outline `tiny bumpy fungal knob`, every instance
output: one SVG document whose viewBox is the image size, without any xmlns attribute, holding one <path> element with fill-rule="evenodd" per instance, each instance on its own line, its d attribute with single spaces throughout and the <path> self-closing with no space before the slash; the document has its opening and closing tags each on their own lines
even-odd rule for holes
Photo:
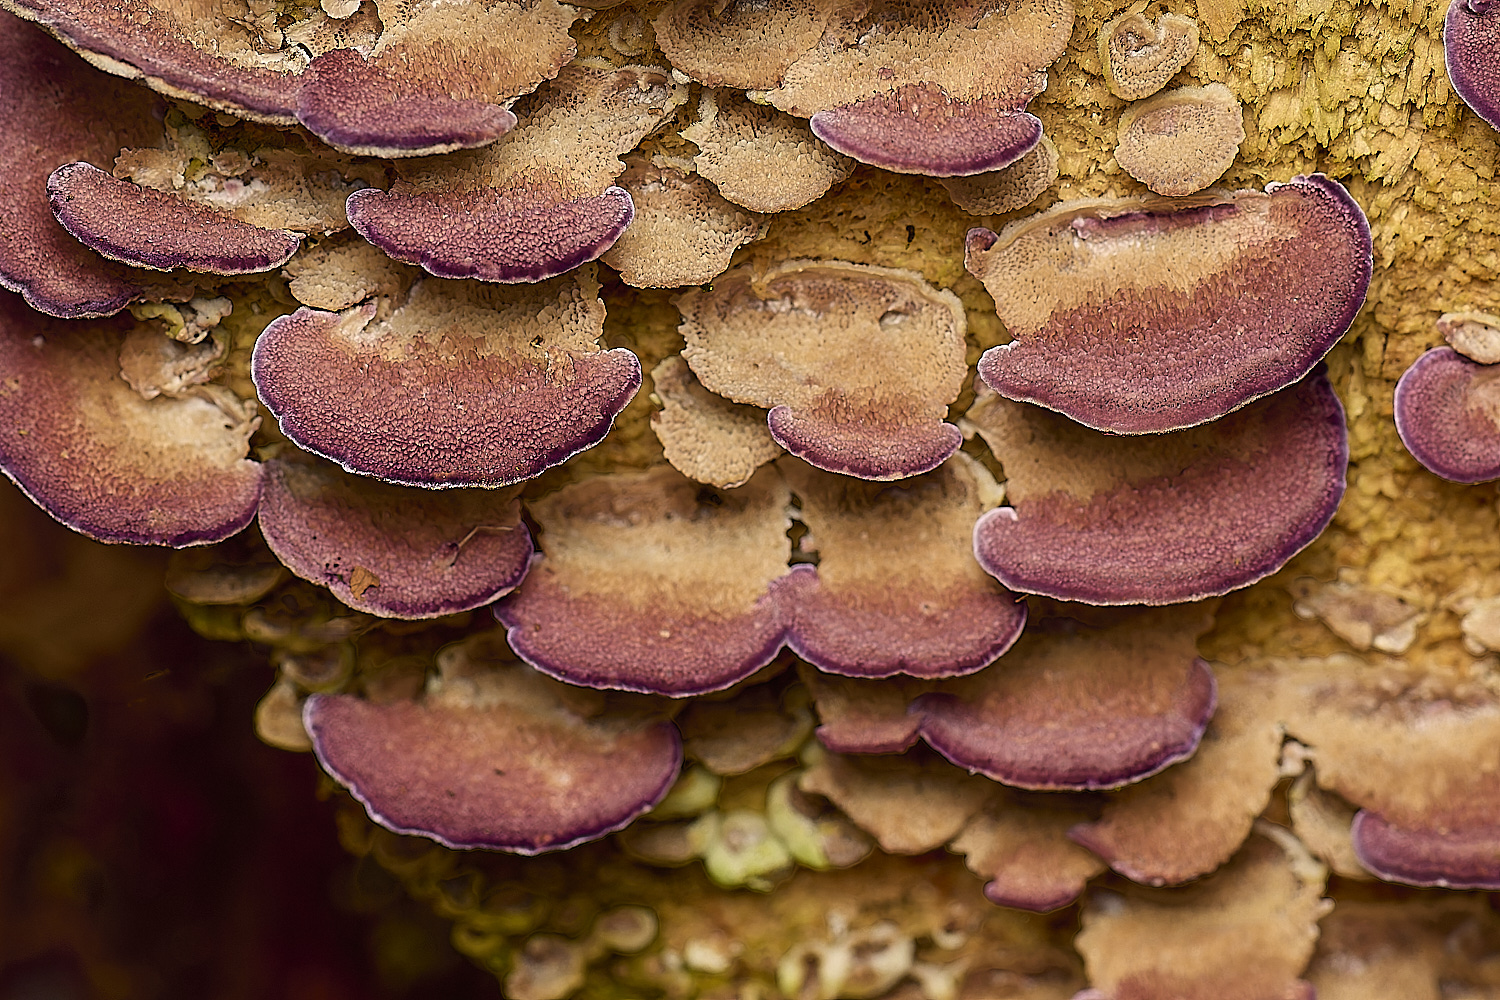
<svg viewBox="0 0 1500 1000">
<path fill-rule="evenodd" d="M 1203 87 L 1187 87 L 1166 92 L 1126 109 L 1120 119 L 1116 160 L 1125 171 L 1157 194 L 1173 196 L 1191 195 L 1215 182 L 1233 163 L 1245 136 L 1240 105 L 1228 88 L 1216 82 Z"/>
<path fill-rule="evenodd" d="M 1167 12 L 1160 17 L 1154 26 L 1142 12 L 1146 4 L 1141 3 L 1127 13 L 1104 24 L 1098 34 L 1098 44 L 1108 86 L 1115 95 L 1125 100 L 1135 100 L 1155 94 L 1194 57 L 1200 41 L 1197 21 Z"/>
</svg>

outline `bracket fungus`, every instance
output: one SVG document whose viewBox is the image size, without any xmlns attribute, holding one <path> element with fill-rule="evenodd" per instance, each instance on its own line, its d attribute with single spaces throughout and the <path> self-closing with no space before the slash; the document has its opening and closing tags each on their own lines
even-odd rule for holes
<svg viewBox="0 0 1500 1000">
<path fill-rule="evenodd" d="M 1500 367 L 1476 363 L 1446 346 L 1427 351 L 1403 374 L 1396 387 L 1394 399 L 1395 424 L 1405 447 L 1429 472 L 1453 482 L 1476 483 L 1500 479 Z"/>
<path fill-rule="evenodd" d="M 671 723 L 628 711 L 609 712 L 520 664 L 504 662 L 479 639 L 445 650 L 422 699 L 375 702 L 350 694 L 315 695 L 308 699 L 303 718 L 320 765 L 365 805 L 373 820 L 396 832 L 421 834 L 455 848 L 482 848 L 528 855 L 566 849 L 620 829 L 661 800 L 677 777 L 681 760 L 681 740 Z"/>
<path fill-rule="evenodd" d="M 716 396 L 701 385 L 679 355 L 665 357 L 650 373 L 655 396 L 662 402 L 662 410 L 652 415 L 651 424 L 668 462 L 689 479 L 723 488 L 732 488 L 745 483 L 758 468 L 784 453 L 767 428 L 765 411 Z"/>
<path fill-rule="evenodd" d="M 940 182 L 951 198 L 962 210 L 971 215 L 1000 215 L 1023 208 L 1033 203 L 1058 180 L 1058 152 L 1050 139 L 1044 134 L 1032 150 L 1010 165 L 999 170 L 963 177 L 942 178 Z"/>
<path fill-rule="evenodd" d="M 1196 20 L 1171 13 L 1163 13 L 1153 25 L 1143 12 L 1147 4 L 1139 1 L 1123 14 L 1107 22 L 1098 31 L 1098 46 L 1106 83 L 1115 96 L 1128 101 L 1148 97 L 1162 89 L 1172 77 L 1193 59 L 1199 44 L 1199 32 Z"/>
<path fill-rule="evenodd" d="M 1445 16 L 1442 36 L 1445 66 L 1453 90 L 1479 117 L 1494 128 L 1500 129 L 1500 75 L 1496 72 L 1495 55 L 1500 49 L 1500 9 L 1490 0 L 1451 0 Z"/>
<path fill-rule="evenodd" d="M 617 156 L 628 151 L 686 102 L 686 87 L 675 84 L 665 70 L 642 66 L 615 67 L 592 60 L 572 63 L 517 106 L 522 123 L 499 143 L 483 150 L 452 153 L 440 159 L 405 161 L 397 168 L 398 180 L 389 192 L 373 188 L 353 193 L 346 204 L 350 221 L 359 233 L 396 260 L 419 265 L 436 276 L 508 283 L 541 281 L 597 258 L 614 244 L 634 216 L 630 194 L 613 183 L 625 168 Z"/>
<path fill-rule="evenodd" d="M 1203 190 L 1220 178 L 1234 162 L 1245 137 L 1242 108 L 1230 90 L 1222 84 L 1211 83 L 1204 87 L 1184 87 L 1165 92 L 1127 108 L 1121 115 L 1115 157 L 1123 170 L 1155 193 L 1168 196 L 1185 196 Z"/>
<path fill-rule="evenodd" d="M 1012 590 L 1093 604 L 1170 604 L 1228 593 L 1269 575 L 1319 535 L 1332 518 L 1344 491 L 1349 452 L 1343 409 L 1324 374 L 1320 373 L 1217 422 L 1168 435 L 1122 438 L 1084 428 L 1046 410 L 993 395 L 981 396 L 966 417 L 1006 467 L 1009 505 L 986 513 L 975 526 L 974 547 L 981 566 Z"/>
<path fill-rule="evenodd" d="M 289 438 L 307 450 L 339 462 L 347 470 L 401 484 L 435 487 L 502 486 L 524 480 L 599 442 L 640 386 L 640 363 L 628 349 L 598 350 L 605 314 L 592 267 L 544 283 L 515 286 L 476 286 L 430 278 L 419 280 L 400 304 L 383 307 L 377 299 L 336 314 L 305 307 L 272 322 L 255 343 L 251 372 L 258 392 Z M 363 373 L 359 381 L 339 377 L 351 364 Z"/>
<path fill-rule="evenodd" d="M 677 300 L 687 345 L 681 354 L 705 387 L 736 402 L 769 408 L 768 427 L 779 445 L 818 468 L 876 481 L 902 478 L 935 469 L 960 446 L 959 429 L 944 421 L 947 404 L 957 397 L 963 381 L 966 320 L 962 305 L 952 292 L 931 287 L 915 272 L 836 261 L 790 260 L 761 273 L 750 264 L 733 269 L 707 290 L 689 290 Z"/>
<path fill-rule="evenodd" d="M 996 233 L 978 227 L 968 234 L 965 266 L 983 281 L 1014 341 L 986 352 L 978 367 L 982 380 L 1005 397 L 1041 404 L 1089 427 L 1121 434 L 1161 433 L 1210 421 L 1302 378 L 1340 340 L 1363 303 L 1372 270 L 1371 236 L 1363 213 L 1343 187 L 1319 174 L 1268 185 L 1266 193 L 1250 190 L 1180 201 L 1130 199 L 1066 202 Z"/>
</svg>

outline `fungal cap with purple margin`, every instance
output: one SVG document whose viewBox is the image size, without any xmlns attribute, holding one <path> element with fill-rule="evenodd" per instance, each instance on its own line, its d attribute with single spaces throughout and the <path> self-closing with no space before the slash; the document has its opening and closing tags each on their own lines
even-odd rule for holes
<svg viewBox="0 0 1500 1000">
<path fill-rule="evenodd" d="M 106 258 L 132 266 L 166 271 L 176 269 L 222 275 L 236 275 L 268 271 L 284 265 L 301 245 L 302 235 L 250 225 L 225 212 L 178 196 L 121 180 L 87 162 L 79 161 L 59 166 L 47 179 L 47 189 L 54 216 L 71 235 Z"/>
<path fill-rule="evenodd" d="M 1500 76 L 1495 57 L 1500 48 L 1500 7 L 1489 0 L 1451 0 L 1444 20 L 1443 37 L 1445 64 L 1449 81 L 1455 93 L 1483 120 L 1494 128 L 1500 128 Z"/>
<path fill-rule="evenodd" d="M 1405 828 L 1395 825 L 1377 813 L 1362 809 L 1353 819 L 1350 832 L 1356 856 L 1363 867 L 1382 880 L 1417 886 L 1456 889 L 1500 890 L 1500 824 L 1455 829 L 1428 827 Z"/>
<path fill-rule="evenodd" d="M 1013 506 L 990 510 L 975 525 L 974 544 L 979 563 L 1009 589 L 1091 604 L 1171 604 L 1224 594 L 1270 575 L 1315 538 L 1331 520 L 1344 491 L 1349 448 L 1343 410 L 1325 375 L 1320 371 L 1287 390 L 1257 402 L 1221 420 L 1170 435 L 1124 438 L 1089 430 L 1041 408 L 984 394 L 969 411 L 967 422 L 983 436 L 1008 472 L 1007 495 Z"/>
<path fill-rule="evenodd" d="M 439 653 L 439 671 L 421 700 L 378 703 L 351 694 L 313 695 L 304 708 L 304 722 L 321 766 L 365 805 L 372 819 L 397 833 L 427 836 L 452 849 L 488 849 L 527 855 L 566 849 L 619 830 L 660 801 L 676 779 L 681 764 L 681 740 L 671 723 L 628 711 L 605 713 L 601 699 L 584 697 L 517 664 L 500 662 L 497 651 L 484 651 L 484 637 Z"/>
<path fill-rule="evenodd" d="M 690 290 L 677 300 L 687 345 L 681 354 L 707 389 L 738 402 L 769 408 L 768 427 L 779 445 L 818 468 L 871 480 L 893 480 L 931 471 L 956 451 L 962 439 L 956 427 L 943 421 L 948 403 L 958 396 L 965 374 L 965 312 L 954 293 L 929 286 L 917 272 L 836 261 L 790 260 L 759 274 L 750 264 L 733 269 L 706 290 Z"/>
<path fill-rule="evenodd" d="M 1125 13 L 1104 24 L 1098 32 L 1098 46 L 1106 83 L 1115 95 L 1125 100 L 1136 100 L 1150 96 L 1163 88 L 1174 75 L 1191 61 L 1199 45 L 1199 32 L 1196 20 L 1164 12 L 1154 26 L 1143 13 L 1146 3 L 1138 3 Z"/>
<path fill-rule="evenodd" d="M 1372 269 L 1372 246 L 1366 217 L 1341 185 L 1319 174 L 1268 185 L 1266 192 L 1209 193 L 1180 201 L 1155 198 L 1066 202 L 996 233 L 978 227 L 968 233 L 965 267 L 983 281 L 1014 341 L 986 352 L 979 362 L 980 378 L 1002 395 L 1052 408 L 1087 426 L 1120 434 L 1153 434 L 1202 424 L 1297 381 L 1309 372 L 1348 329 L 1364 300 Z"/>
<path fill-rule="evenodd" d="M 1405 448 L 1430 472 L 1448 481 L 1470 484 L 1500 479 L 1500 366 L 1482 365 L 1468 359 L 1451 348 L 1445 346 L 1427 351 L 1399 378 L 1394 395 L 1395 424 Z"/>
<path fill-rule="evenodd" d="M 526 574 L 534 550 L 513 491 L 458 490 L 431 492 L 390 485 L 345 473 L 328 463 L 280 458 L 269 462 L 258 517 L 265 540 L 280 561 L 300 577 L 329 588 L 340 601 L 354 609 L 387 618 L 422 619 L 456 613 L 487 605 L 513 589 Z"/>
<path fill-rule="evenodd" d="M 517 654 L 543 672 L 574 685 L 685 697 L 727 688 L 768 665 L 782 646 L 785 625 L 769 588 L 785 571 L 790 552 L 787 488 L 774 468 L 763 468 L 744 487 L 720 492 L 690 481 L 670 467 L 660 466 L 638 474 L 615 474 L 582 480 L 527 505 L 541 529 L 541 555 L 520 587 L 494 607 Z"/>
<path fill-rule="evenodd" d="M 1242 109 L 1230 89 L 1221 83 L 1211 83 L 1203 87 L 1184 87 L 1165 92 L 1127 108 L 1120 116 L 1115 159 L 1127 173 L 1158 195 L 1185 196 L 1203 190 L 1220 178 L 1233 163 L 1245 138 Z"/>
</svg>

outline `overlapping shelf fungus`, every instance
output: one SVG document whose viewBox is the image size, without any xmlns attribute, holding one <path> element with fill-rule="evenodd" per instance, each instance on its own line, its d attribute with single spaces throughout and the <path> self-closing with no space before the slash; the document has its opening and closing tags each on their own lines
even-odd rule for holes
<svg viewBox="0 0 1500 1000">
<path fill-rule="evenodd" d="M 101 542 L 176 546 L 166 584 L 189 622 L 207 636 L 270 649 L 258 734 L 317 763 L 344 795 L 338 836 L 454 924 L 453 942 L 519 1000 L 614 997 L 981 1000 L 1244 998 L 1490 995 L 1500 954 L 1500 919 L 1477 890 L 1500 890 L 1500 211 L 1492 199 L 1500 6 L 1033 0 L 460 0 L 0 1 L 0 219 L 0 469 L 57 520 Z"/>
</svg>

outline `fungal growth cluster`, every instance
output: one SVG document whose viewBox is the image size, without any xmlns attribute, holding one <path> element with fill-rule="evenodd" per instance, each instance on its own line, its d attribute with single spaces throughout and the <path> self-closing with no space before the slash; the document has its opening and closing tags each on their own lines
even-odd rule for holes
<svg viewBox="0 0 1500 1000">
<path fill-rule="evenodd" d="M 1420 941 L 1446 906 L 1488 941 L 1500 924 L 1470 897 L 1366 892 L 1362 882 L 1500 890 L 1500 542 L 1494 496 L 1447 484 L 1500 479 L 1500 326 L 1477 290 L 1492 257 L 1421 259 L 1413 247 L 1445 225 L 1492 243 L 1500 212 L 1468 220 L 1422 141 L 1492 158 L 1497 140 L 1416 71 L 1368 84 L 1438 50 L 1431 18 L 1361 3 L 1349 23 L 1225 3 L 1150 12 L 1045 0 L 673 0 L 169 4 L 0 1 L 0 196 L 12 238 L 0 249 L 0 305 L 0 468 L 54 518 L 102 542 L 177 546 L 167 587 L 203 634 L 270 646 L 277 673 L 254 721 L 267 743 L 306 752 L 348 793 L 342 836 L 455 923 L 454 942 L 521 1000 L 587 996 L 1053 998 L 1360 996 L 1367 927 Z M 1447 17 L 1454 89 L 1478 109 L 1494 50 L 1482 8 Z M 1411 982 L 1487 984 L 1495 959 L 1433 950 Z M 1441 271 L 1448 341 L 1394 380 L 1432 324 L 1417 288 Z"/>
</svg>

